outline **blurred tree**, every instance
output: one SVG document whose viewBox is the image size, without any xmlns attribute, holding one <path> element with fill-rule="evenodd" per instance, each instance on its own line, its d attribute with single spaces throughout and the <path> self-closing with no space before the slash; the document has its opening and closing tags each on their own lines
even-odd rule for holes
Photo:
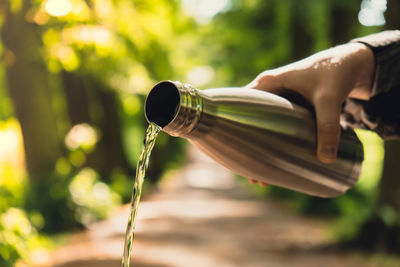
<svg viewBox="0 0 400 267">
<path fill-rule="evenodd" d="M 359 23 L 357 17 L 360 7 L 360 1 L 355 1 L 337 0 L 332 2 L 331 7 L 331 12 L 330 16 L 331 20 L 330 34 L 332 42 L 332 45 L 337 45 L 345 43 L 354 38 L 357 37 L 359 27 Z"/>
<path fill-rule="evenodd" d="M 118 169 L 131 175 L 134 174 L 133 168 L 128 165 L 122 140 L 122 127 L 120 119 L 120 113 L 119 100 L 116 91 L 106 87 L 104 83 L 100 82 L 94 77 L 80 75 L 78 72 L 70 72 L 63 70 L 62 75 L 63 87 L 66 98 L 70 124 L 74 125 L 83 123 L 87 123 L 95 127 L 100 133 L 99 140 L 93 152 L 88 155 L 87 165 L 94 169 L 104 178 L 109 180 L 114 171 Z"/>
<path fill-rule="evenodd" d="M 69 120 L 71 125 L 74 125 L 82 123 L 90 123 L 91 121 L 89 113 L 89 96 L 82 81 L 80 76 L 76 73 L 70 72 L 63 70 L 62 73 L 63 88 L 67 103 L 67 107 Z"/>
<path fill-rule="evenodd" d="M 99 172 L 101 177 L 109 179 L 115 169 L 131 175 L 134 164 L 129 164 L 126 155 L 128 148 L 124 146 L 122 138 L 130 124 L 123 124 L 126 114 L 121 114 L 121 93 L 144 94 L 156 80 L 173 78 L 177 73 L 175 65 L 179 65 L 185 73 L 185 60 L 181 60 L 176 64 L 171 65 L 169 55 L 175 50 L 173 44 L 171 37 L 177 32 L 183 34 L 193 28 L 194 24 L 182 16 L 178 3 L 174 1 L 159 1 L 155 2 L 122 0 L 115 2 L 109 0 L 69 1 L 71 8 L 63 7 L 58 1 L 25 1 L 5 1 L 3 10 L 7 11 L 2 33 L 5 45 L 10 45 L 13 37 L 19 48 L 18 52 L 26 51 L 25 58 L 35 63 L 37 68 L 26 64 L 22 66 L 28 70 L 40 72 L 40 75 L 32 75 L 32 81 L 14 78 L 9 84 L 10 91 L 14 92 L 18 82 L 26 81 L 32 86 L 36 83 L 41 85 L 49 95 L 36 97 L 42 105 L 34 105 L 31 96 L 21 97 L 21 93 L 12 95 L 16 103 L 17 114 L 27 114 L 21 120 L 24 135 L 28 169 L 39 168 L 41 162 L 51 158 L 51 168 L 42 171 L 49 174 L 57 160 L 62 156 L 59 149 L 52 149 L 56 145 L 62 147 L 61 139 L 56 136 L 56 121 L 62 136 L 76 124 L 86 123 L 94 127 L 98 134 L 98 139 L 94 147 L 72 155 L 72 165 L 78 167 L 91 166 Z M 16 57 L 16 52 L 9 49 L 5 51 L 6 62 L 12 62 Z M 46 110 L 46 116 L 41 115 L 40 125 L 34 113 Z M 24 31 L 11 27 L 14 21 L 18 21 Z M 22 34 L 16 34 L 30 32 L 35 39 L 31 41 Z M 52 77 L 52 97 L 49 91 L 49 77 Z M 32 134 L 27 129 L 29 125 L 34 130 L 41 134 Z M 44 145 L 37 141 L 39 136 L 44 136 Z M 35 89 L 28 92 L 39 95 L 41 91 Z M 144 130 L 145 124 L 134 124 Z M 7 73 L 13 70 L 7 64 Z M 13 72 L 21 75 L 20 68 Z M 141 109 L 141 103 L 134 102 L 140 106 L 133 109 Z M 37 147 L 41 148 L 41 155 L 37 151 Z M 137 143 L 142 144 L 139 136 Z M 20 85 L 17 90 L 22 90 Z M 52 118 L 53 123 L 48 122 Z"/>
<path fill-rule="evenodd" d="M 83 207 L 79 199 L 73 197 L 70 185 L 77 179 L 93 179 L 92 188 L 100 178 L 107 183 L 126 200 L 130 199 L 134 165 L 142 145 L 146 123 L 142 112 L 144 96 L 155 82 L 162 79 L 180 79 L 192 63 L 183 57 L 185 50 L 176 50 L 176 43 L 182 40 L 186 45 L 193 44 L 188 33 L 196 24 L 183 15 L 178 1 L 108 0 L 44 0 L 0 1 L 0 10 L 2 17 L 0 21 L 2 42 L 3 62 L 7 76 L 9 94 L 13 100 L 17 117 L 21 125 L 23 135 L 27 168 L 32 181 L 25 197 L 25 208 L 31 212 L 39 211 L 45 220 L 42 231 L 62 231 L 101 217 L 89 212 L 92 207 Z M 155 167 L 148 172 L 151 183 L 157 182 L 166 165 L 172 166 L 171 162 L 183 157 L 182 143 L 165 135 L 153 153 L 152 163 Z M 88 167 L 94 172 L 91 176 L 77 175 Z M 173 54 L 181 59 L 171 60 Z"/>
<path fill-rule="evenodd" d="M 42 58 L 42 46 L 40 33 L 38 25 L 26 20 L 27 12 L 31 7 L 31 0 L 22 0 L 20 1 L 2 1 L 4 21 L 1 33 L 2 39 L 5 46 L 4 57 L 4 63 L 6 71 L 9 93 L 14 103 L 15 111 L 20 122 L 23 135 L 27 167 L 29 174 L 32 179 L 39 179 L 47 177 L 54 169 L 55 164 L 57 160 L 61 155 L 60 139 L 57 130 L 56 119 L 53 110 L 49 85 L 48 74 Z"/>
<path fill-rule="evenodd" d="M 396 0 L 387 0 L 387 9 L 385 15 L 386 22 L 385 27 L 387 29 L 399 29 L 400 27 L 400 17 L 398 11 L 399 13 L 400 7 L 400 1 Z"/>
<path fill-rule="evenodd" d="M 400 165 L 397 163 L 400 156 L 400 140 L 388 140 L 384 142 L 385 154 L 382 177 L 379 187 L 379 193 L 377 202 L 371 215 L 363 224 L 358 234 L 354 239 L 357 246 L 368 249 L 373 250 L 389 251 L 398 253 L 400 250 L 400 179 L 399 181 Z"/>
</svg>

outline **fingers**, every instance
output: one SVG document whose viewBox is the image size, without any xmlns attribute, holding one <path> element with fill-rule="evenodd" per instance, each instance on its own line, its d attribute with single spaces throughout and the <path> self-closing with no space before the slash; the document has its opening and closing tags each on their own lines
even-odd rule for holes
<svg viewBox="0 0 400 267">
<path fill-rule="evenodd" d="M 335 101 L 336 98 L 323 96 L 325 97 L 318 98 L 314 100 L 314 104 L 316 113 L 317 125 L 317 137 L 318 141 L 317 150 L 317 156 L 319 160 L 323 163 L 329 163 L 333 162 L 336 158 L 340 136 L 340 110 L 341 104 L 339 101 Z"/>
<path fill-rule="evenodd" d="M 252 184 L 257 184 L 257 183 L 262 186 L 267 186 L 268 184 L 264 182 L 255 180 L 253 179 L 248 179 L 249 183 Z"/>
<path fill-rule="evenodd" d="M 290 90 L 300 94 L 307 100 L 313 104 L 316 112 L 317 126 L 317 156 L 320 161 L 324 163 L 332 163 L 336 158 L 340 136 L 340 116 L 341 106 L 343 99 L 348 94 L 346 86 L 338 86 L 337 82 L 334 84 L 327 82 L 331 79 L 326 78 L 321 81 L 321 77 L 328 77 L 324 71 L 313 67 L 313 62 L 303 61 L 280 68 L 266 71 L 262 73 L 246 87 L 266 91 L 280 95 L 285 95 L 285 91 Z M 319 86 L 323 83 L 323 87 Z M 342 92 L 344 89 L 346 92 Z"/>
</svg>

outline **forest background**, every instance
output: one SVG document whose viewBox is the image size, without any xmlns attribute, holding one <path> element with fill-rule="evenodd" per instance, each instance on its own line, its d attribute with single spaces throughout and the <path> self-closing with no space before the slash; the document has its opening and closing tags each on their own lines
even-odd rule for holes
<svg viewBox="0 0 400 267">
<path fill-rule="evenodd" d="M 146 94 L 156 82 L 163 80 L 180 80 L 201 88 L 247 85 L 261 71 L 289 63 L 335 45 L 347 42 L 356 37 L 388 29 L 398 29 L 400 24 L 400 3 L 396 0 L 306 0 L 302 1 L 278 0 L 74 0 L 1 0 L 0 5 L 0 154 L 0 266 L 12 266 L 20 257 L 27 262 L 41 251 L 55 247 L 57 234 L 80 229 L 97 220 L 105 219 L 114 208 L 129 201 L 137 157 L 142 146 L 146 123 L 143 112 L 143 104 Z M 338 224 L 334 232 L 338 241 L 369 249 L 400 252 L 400 179 L 380 179 L 383 171 L 384 142 L 373 133 L 358 131 L 360 137 L 366 144 L 366 163 L 369 167 L 356 187 L 343 196 L 333 199 L 320 199 L 273 187 L 250 187 L 255 194 L 282 199 L 299 212 L 332 218 Z M 145 187 L 147 193 L 155 186 L 164 172 L 185 163 L 185 141 L 161 134 L 153 153 Z"/>
</svg>

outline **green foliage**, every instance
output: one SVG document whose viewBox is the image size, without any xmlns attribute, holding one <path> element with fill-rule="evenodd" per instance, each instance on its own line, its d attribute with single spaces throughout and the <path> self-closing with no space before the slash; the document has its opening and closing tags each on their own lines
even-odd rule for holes
<svg viewBox="0 0 400 267">
<path fill-rule="evenodd" d="M 195 23 L 181 12 L 179 1 L 105 0 L 72 0 L 72 9 L 64 14 L 65 10 L 60 9 L 61 1 L 48 1 L 32 0 L 27 2 L 28 15 L 19 17 L 34 24 L 40 37 L 39 49 L 34 54 L 44 60 L 39 64 L 46 66 L 49 87 L 51 88 L 51 104 L 55 112 L 62 150 L 52 172 L 28 179 L 23 165 L 4 165 L 1 160 L 0 201 L 0 266 L 12 266 L 19 257 L 29 264 L 30 253 L 51 246 L 42 233 L 55 233 L 80 228 L 96 220 L 104 219 L 114 207 L 130 200 L 136 161 L 142 147 L 146 124 L 143 113 L 144 97 L 155 82 L 164 79 L 181 79 L 194 63 L 191 58 L 186 56 L 184 50 L 176 49 L 178 43 L 190 46 L 195 43 L 191 38 Z M 179 165 L 183 158 L 184 143 L 166 135 L 159 137 L 159 144 L 153 153 L 145 191 L 150 190 L 166 169 Z M 0 120 L 14 119 L 13 102 L 8 94 L 7 85 L 6 69 L 15 58 L 12 47 L 7 47 L 1 42 L 0 53 L 4 55 L 0 70 Z M 10 1 L 12 12 L 25 12 L 21 5 L 24 1 Z M 122 137 L 122 157 L 114 149 Z M 1 28 L 9 18 L 1 16 Z M 108 162 L 119 156 L 120 160 L 113 165 Z M 27 48 L 34 47 L 27 41 L 23 46 Z M 0 154 L 16 151 L 4 151 L 0 147 Z M 22 126 L 24 118 L 19 118 Z M 5 145 L 10 139 L 4 139 Z M 28 135 L 33 133 L 23 132 Z"/>
<path fill-rule="evenodd" d="M 42 253 L 52 247 L 52 242 L 46 237 L 38 233 L 37 229 L 43 224 L 43 216 L 39 213 L 28 213 L 23 207 L 25 201 L 26 191 L 29 184 L 27 180 L 25 170 L 16 164 L 18 160 L 18 124 L 15 119 L 11 118 L 0 122 L 0 140 L 2 152 L 0 154 L 2 164 L 0 170 L 0 266 L 14 266 L 15 261 L 21 258 L 28 264 L 34 253 Z M 14 155 L 6 155 L 2 153 L 13 151 Z"/>
<path fill-rule="evenodd" d="M 5 120 L 9 118 L 13 115 L 13 109 L 12 105 L 11 100 L 8 96 L 8 95 L 5 89 L 5 76 L 4 69 L 0 61 L 0 118 L 1 120 Z M 2 45 L 0 41 L 0 54 L 2 54 Z"/>
<path fill-rule="evenodd" d="M 42 235 L 39 235 L 36 229 L 31 223 L 27 214 L 24 210 L 11 207 L 0 215 L 0 266 L 13 266 L 18 259 L 23 259 L 26 263 L 30 263 L 31 259 L 35 253 L 43 253 L 52 248 L 52 242 L 47 238 Z"/>
<path fill-rule="evenodd" d="M 29 190 L 26 194 L 26 202 L 25 209 L 36 216 L 36 221 L 39 221 L 40 230 L 51 233 L 63 231 L 73 228 L 79 228 L 97 220 L 107 218 L 110 212 L 116 207 L 121 204 L 121 197 L 106 184 L 101 181 L 99 176 L 93 169 L 85 168 L 73 174 L 63 175 L 56 173 L 49 179 L 35 183 L 31 182 Z M 43 220 L 37 217 L 42 216 Z"/>
<path fill-rule="evenodd" d="M 58 129 L 59 142 L 62 149 L 52 172 L 40 177 L 31 177 L 29 183 L 23 166 L 2 164 L 0 171 L 0 266 L 11 266 L 19 257 L 29 262 L 29 253 L 41 247 L 49 247 L 49 241 L 37 232 L 59 232 L 81 227 L 95 220 L 105 218 L 113 207 L 130 199 L 134 171 L 141 148 L 146 127 L 143 110 L 145 96 L 156 81 L 167 79 L 198 82 L 193 85 L 203 87 L 240 86 L 246 84 L 265 69 L 274 68 L 356 36 L 379 30 L 379 28 L 367 28 L 354 24 L 341 27 L 341 19 L 348 14 L 353 18 L 359 9 L 358 2 L 342 0 L 309 0 L 305 1 L 275 0 L 231 0 L 226 8 L 208 21 L 198 22 L 182 10 L 180 0 L 156 0 L 71 0 L 72 9 L 63 15 L 57 15 L 57 0 L 53 0 L 53 10 L 45 5 L 50 1 L 32 0 L 28 14 L 20 17 L 36 26 L 41 42 L 32 57 L 41 57 L 40 66 L 45 65 Z M 366 171 L 372 178 L 361 178 L 359 184 L 344 196 L 333 200 L 322 200 L 275 188 L 258 188 L 259 193 L 289 199 L 294 207 L 305 212 L 341 216 L 357 224 L 366 218 L 375 193 L 380 169 L 371 167 Z M 166 170 L 180 165 L 184 160 L 185 142 L 161 133 L 151 157 L 146 190 L 150 190 Z M 0 52 L 3 56 L 0 71 L 0 119 L 8 123 L 15 115 L 11 99 L 6 88 L 6 68 L 16 57 L 0 42 Z M 8 0 L 14 13 L 22 11 L 22 0 Z M 381 216 L 390 223 L 395 219 L 390 209 L 384 209 Z M 374 149 L 370 155 L 381 155 L 380 143 L 372 141 Z M 0 27 L 4 27 L 7 17 L 0 16 Z M 8 144 L 0 139 L 0 150 Z M 354 228 L 349 227 L 344 235 L 350 235 Z M 28 42 L 23 47 L 34 47 Z M 120 160 L 110 164 L 119 155 Z M 341 39 L 336 36 L 339 31 Z"/>
<path fill-rule="evenodd" d="M 25 180 L 19 181 L 20 177 L 13 175 L 1 180 L 0 201 L 1 199 L 0 214 L 0 266 L 13 266 L 14 262 L 20 258 L 29 263 L 36 253 L 43 253 L 52 248 L 53 244 L 50 239 L 37 231 L 53 233 L 63 231 L 73 228 L 79 228 L 97 220 L 106 218 L 115 207 L 121 204 L 121 200 L 118 194 L 111 190 L 109 186 L 102 182 L 94 170 L 90 169 L 84 169 L 74 175 L 63 175 L 56 173 L 49 179 L 36 183 L 29 183 Z M 8 175 L 13 173 L 4 173 Z"/>
<path fill-rule="evenodd" d="M 181 42 L 190 42 L 192 34 L 187 37 L 186 33 L 193 29 L 194 25 L 189 18 L 183 14 L 179 7 L 179 3 L 174 1 L 127 1 L 96 0 L 90 3 L 83 1 L 76 1 L 80 11 L 72 12 L 62 17 L 51 17 L 42 10 L 38 10 L 38 17 L 43 17 L 45 22 L 42 26 L 44 30 L 43 41 L 46 54 L 46 60 L 49 71 L 57 74 L 62 71 L 73 72 L 82 76 L 82 83 L 86 81 L 85 90 L 92 86 L 96 90 L 111 90 L 117 92 L 117 101 L 120 108 L 117 113 L 122 119 L 122 134 L 124 149 L 128 163 L 133 169 L 136 165 L 136 159 L 140 152 L 146 124 L 143 113 L 144 96 L 155 82 L 164 79 L 180 79 L 190 65 L 190 58 L 181 55 L 179 61 L 175 60 L 176 47 Z M 149 172 L 152 181 L 156 181 L 160 175 L 164 165 L 176 158 L 169 155 L 181 152 L 182 144 L 169 137 L 165 137 L 167 145 L 161 146 L 153 152 L 153 156 L 157 170 L 153 167 Z M 128 188 L 121 184 L 131 184 L 133 172 L 121 169 L 116 169 L 106 177 L 127 202 L 130 195 Z M 92 96 L 89 100 L 91 121 L 89 125 L 96 128 L 100 142 L 103 134 L 98 122 L 105 116 L 101 107 Z M 73 149 L 69 157 L 71 161 L 78 161 L 76 165 L 85 165 L 86 161 L 90 161 L 90 152 L 88 153 Z"/>
</svg>

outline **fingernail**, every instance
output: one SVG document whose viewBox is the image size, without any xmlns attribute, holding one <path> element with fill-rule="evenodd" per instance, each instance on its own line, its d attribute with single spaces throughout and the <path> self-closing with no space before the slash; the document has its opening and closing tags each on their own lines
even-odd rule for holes
<svg viewBox="0 0 400 267">
<path fill-rule="evenodd" d="M 320 153 L 320 157 L 321 157 L 325 160 L 329 162 L 330 162 L 334 160 L 336 156 L 336 148 L 332 146 L 323 146 L 321 149 Z"/>
</svg>

